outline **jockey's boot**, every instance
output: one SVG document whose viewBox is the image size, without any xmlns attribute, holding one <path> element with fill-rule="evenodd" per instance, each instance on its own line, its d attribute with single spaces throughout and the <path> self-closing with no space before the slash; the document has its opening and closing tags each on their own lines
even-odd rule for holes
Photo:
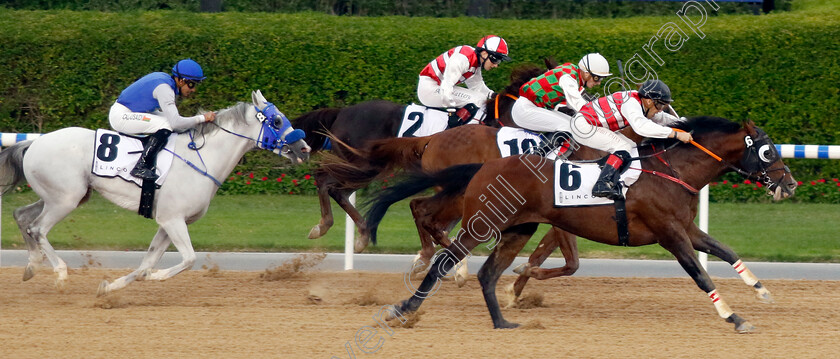
<svg viewBox="0 0 840 359">
<path fill-rule="evenodd" d="M 454 112 L 450 113 L 448 123 L 448 128 L 452 128 L 460 126 L 466 124 L 473 119 L 479 110 L 479 107 L 471 103 L 467 103 L 464 107 L 458 109 Z"/>
<path fill-rule="evenodd" d="M 151 135 L 146 143 L 140 159 L 130 173 L 131 175 L 142 179 L 155 180 L 159 177 L 155 172 L 155 166 L 157 154 L 166 145 L 168 138 L 171 134 L 171 130 L 165 129 L 161 129 Z"/>
<path fill-rule="evenodd" d="M 553 150 L 558 150 L 558 155 L 562 155 L 565 159 L 572 151 L 573 153 L 575 144 L 570 142 L 564 149 L 559 149 L 559 147 L 567 142 L 572 140 L 571 134 L 565 131 L 559 131 L 555 132 L 541 133 L 542 141 L 538 148 L 534 148 L 532 153 L 542 156 L 548 156 Z"/>
<path fill-rule="evenodd" d="M 609 155 L 604 165 L 597 181 L 593 187 L 592 194 L 595 197 L 605 197 L 612 200 L 616 200 L 622 198 L 621 186 L 618 182 L 620 175 L 626 166 L 626 162 L 631 158 L 630 154 L 626 151 L 618 151 Z"/>
</svg>

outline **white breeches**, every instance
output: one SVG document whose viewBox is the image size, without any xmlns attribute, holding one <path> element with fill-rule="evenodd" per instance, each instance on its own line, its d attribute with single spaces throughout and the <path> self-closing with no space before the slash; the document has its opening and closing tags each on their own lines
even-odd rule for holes
<svg viewBox="0 0 840 359">
<path fill-rule="evenodd" d="M 112 106 L 109 113 L 109 122 L 112 128 L 117 131 L 128 134 L 147 134 L 154 133 L 161 129 L 166 129 L 173 130 L 165 117 L 153 114 L 133 112 L 125 106 L 119 103 L 115 102 Z"/>
<path fill-rule="evenodd" d="M 544 132 L 571 131 L 571 117 L 565 114 L 560 112 L 539 107 L 525 97 L 519 97 L 515 102 L 511 110 L 511 116 L 515 124 L 525 129 Z"/>
<path fill-rule="evenodd" d="M 622 150 L 629 152 L 636 144 L 620 133 L 611 131 L 607 128 L 592 125 L 580 114 L 576 114 L 572 120 L 572 136 L 579 144 L 593 148 L 610 152 L 611 153 Z"/>
<path fill-rule="evenodd" d="M 451 107 L 449 105 L 440 94 L 441 89 L 437 82 L 426 76 L 420 76 L 418 81 L 417 94 L 418 98 L 423 105 L 430 107 L 443 107 L 441 108 Z M 483 110 L 487 99 L 486 95 L 474 90 L 458 86 L 453 87 L 452 97 L 455 102 L 454 107 L 460 108 L 471 102 Z"/>
</svg>

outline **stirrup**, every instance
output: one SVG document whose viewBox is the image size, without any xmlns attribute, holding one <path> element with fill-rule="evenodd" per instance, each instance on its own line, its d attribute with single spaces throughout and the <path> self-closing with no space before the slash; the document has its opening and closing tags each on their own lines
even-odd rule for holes
<svg viewBox="0 0 840 359">
<path fill-rule="evenodd" d="M 137 166 L 130 172 L 132 176 L 146 180 L 157 180 L 159 177 L 152 168 L 148 168 Z"/>
<path fill-rule="evenodd" d="M 594 183 L 596 184 L 593 186 L 592 195 L 595 197 L 606 198 L 612 200 L 617 200 L 623 198 L 622 188 L 620 184 L 604 182 L 599 182 Z"/>
</svg>

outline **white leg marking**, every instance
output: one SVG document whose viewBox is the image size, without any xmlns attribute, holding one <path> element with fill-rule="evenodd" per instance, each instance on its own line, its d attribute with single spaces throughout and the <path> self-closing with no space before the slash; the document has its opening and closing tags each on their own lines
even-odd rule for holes
<svg viewBox="0 0 840 359">
<path fill-rule="evenodd" d="M 730 308 L 725 302 L 719 295 L 716 289 L 707 293 L 714 305 L 720 317 L 725 319 L 730 317 L 734 313 Z"/>
</svg>

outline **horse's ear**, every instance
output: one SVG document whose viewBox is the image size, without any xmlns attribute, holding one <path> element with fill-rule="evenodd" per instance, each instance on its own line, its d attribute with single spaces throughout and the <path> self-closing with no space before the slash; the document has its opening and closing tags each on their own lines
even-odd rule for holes
<svg viewBox="0 0 840 359">
<path fill-rule="evenodd" d="M 754 133 L 754 129 L 756 126 L 754 122 L 750 119 L 748 118 L 742 121 L 741 122 L 742 128 L 746 129 L 749 133 Z"/>
<path fill-rule="evenodd" d="M 252 102 L 255 106 L 259 106 L 259 104 L 256 97 L 256 92 L 254 91 L 253 90 L 251 94 L 252 96 Z"/>
<path fill-rule="evenodd" d="M 548 70 L 550 70 L 558 66 L 558 65 L 557 61 L 552 57 L 554 56 L 549 56 L 545 58 L 544 57 L 544 62 Z"/>
<path fill-rule="evenodd" d="M 265 98 L 262 94 L 260 90 L 255 90 L 257 91 L 252 91 L 252 100 L 255 106 L 261 110 L 265 108 L 267 104 L 267 100 Z"/>
</svg>

